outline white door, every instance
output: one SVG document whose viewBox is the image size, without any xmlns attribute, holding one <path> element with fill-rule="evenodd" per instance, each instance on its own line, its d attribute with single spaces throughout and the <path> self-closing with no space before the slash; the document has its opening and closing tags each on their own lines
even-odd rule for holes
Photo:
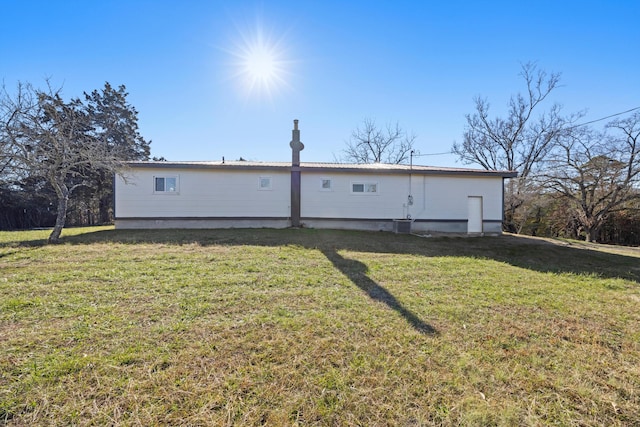
<svg viewBox="0 0 640 427">
<path fill-rule="evenodd" d="M 482 206 L 483 202 L 482 197 L 478 196 L 468 196 L 468 233 L 483 233 L 483 211 Z"/>
</svg>

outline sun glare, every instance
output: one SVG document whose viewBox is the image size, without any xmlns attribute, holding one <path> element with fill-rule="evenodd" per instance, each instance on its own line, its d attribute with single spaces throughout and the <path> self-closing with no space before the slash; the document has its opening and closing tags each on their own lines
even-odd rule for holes
<svg viewBox="0 0 640 427">
<path fill-rule="evenodd" d="M 247 96 L 268 97 L 271 101 L 282 90 L 289 86 L 289 77 L 288 62 L 285 58 L 285 51 L 282 40 L 275 40 L 265 35 L 262 29 L 258 27 L 253 34 L 242 34 L 241 41 L 231 53 L 236 59 L 233 65 L 235 69 L 234 76 L 241 84 Z"/>
<path fill-rule="evenodd" d="M 255 85 L 255 83 L 269 85 L 272 80 L 277 79 L 278 75 L 278 66 L 275 52 L 271 51 L 268 46 L 260 45 L 251 47 L 251 48 L 247 53 L 244 63 L 244 72 Z"/>
</svg>

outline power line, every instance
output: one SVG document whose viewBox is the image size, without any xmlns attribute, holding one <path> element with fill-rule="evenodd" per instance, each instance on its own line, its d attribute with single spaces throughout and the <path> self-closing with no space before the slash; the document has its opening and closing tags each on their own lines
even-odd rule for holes
<svg viewBox="0 0 640 427">
<path fill-rule="evenodd" d="M 578 127 L 584 126 L 590 124 L 604 120 L 621 115 L 640 109 L 640 106 L 621 112 L 617 113 L 604 117 L 586 122 L 569 127 L 568 129 L 572 129 Z"/>
<path fill-rule="evenodd" d="M 424 153 L 426 154 L 411 153 L 412 157 L 419 157 L 428 156 L 445 155 L 452 154 L 451 150 L 447 152 L 435 153 Z"/>
<path fill-rule="evenodd" d="M 571 129 L 583 126 L 605 120 L 614 117 L 622 115 L 636 110 L 640 110 L 640 106 L 633 108 L 617 113 L 613 114 L 586 122 L 572 126 L 566 129 Z M 441 155 L 447 155 L 454 154 L 450 151 L 446 152 L 432 153 L 424 153 L 424 154 L 412 152 L 411 155 L 413 157 L 436 156 Z"/>
</svg>

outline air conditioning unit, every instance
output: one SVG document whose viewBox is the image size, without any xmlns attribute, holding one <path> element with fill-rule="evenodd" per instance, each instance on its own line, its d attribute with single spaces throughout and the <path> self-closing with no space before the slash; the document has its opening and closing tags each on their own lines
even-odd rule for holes
<svg viewBox="0 0 640 427">
<path fill-rule="evenodd" d="M 409 219 L 396 219 L 398 220 L 393 220 L 393 225 L 394 233 L 399 234 L 410 234 L 411 232 L 411 225 L 412 221 Z"/>
</svg>

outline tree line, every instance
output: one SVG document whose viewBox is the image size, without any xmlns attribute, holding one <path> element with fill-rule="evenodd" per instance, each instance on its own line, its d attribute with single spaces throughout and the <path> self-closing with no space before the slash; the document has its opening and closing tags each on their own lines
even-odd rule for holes
<svg viewBox="0 0 640 427">
<path fill-rule="evenodd" d="M 0 229 L 15 229 L 54 226 L 48 241 L 56 243 L 65 224 L 82 225 L 107 223 L 113 219 L 113 178 L 115 173 L 125 174 L 125 162 L 132 160 L 148 160 L 150 153 L 150 141 L 146 141 L 139 133 L 137 111 L 127 100 L 128 94 L 124 85 L 114 88 L 107 82 L 103 88 L 69 100 L 63 98 L 60 89 L 54 89 L 48 82 L 44 90 L 27 83 L 19 83 L 12 91 L 3 85 L 0 95 L 0 202 L 1 208 Z"/>
<path fill-rule="evenodd" d="M 532 63 L 522 65 L 521 75 L 525 83 L 526 90 L 510 98 L 506 115 L 490 116 L 490 105 L 486 98 L 475 97 L 475 112 L 466 116 L 466 127 L 462 142 L 454 144 L 452 150 L 463 162 L 477 164 L 488 170 L 510 170 L 518 172 L 518 177 L 507 181 L 505 195 L 505 231 L 544 236 L 560 236 L 609 243 L 640 245 L 640 112 L 637 108 L 618 115 L 601 129 L 594 128 L 594 122 L 580 123 L 584 116 L 584 112 L 564 114 L 561 105 L 555 103 L 544 109 L 544 102 L 560 83 L 560 73 L 545 73 Z"/>
<path fill-rule="evenodd" d="M 574 238 L 609 243 L 640 245 L 640 107 L 628 111 L 626 116 L 618 115 L 601 129 L 595 129 L 594 122 L 580 123 L 586 112 L 564 114 L 561 104 L 555 103 L 547 106 L 549 97 L 560 85 L 560 74 L 541 71 L 535 63 L 522 64 L 520 75 L 525 82 L 525 90 L 511 97 L 503 116 L 492 116 L 488 99 L 481 97 L 474 98 L 474 112 L 467 115 L 462 142 L 453 144 L 452 151 L 463 163 L 480 166 L 487 170 L 518 171 L 518 177 L 507 181 L 505 187 L 505 211 L 503 229 L 509 232 L 542 236 Z M 359 163 L 408 163 L 411 155 L 419 153 L 415 146 L 416 136 L 403 130 L 398 124 L 381 127 L 372 118 L 367 118 L 353 131 L 338 160 Z"/>
</svg>

